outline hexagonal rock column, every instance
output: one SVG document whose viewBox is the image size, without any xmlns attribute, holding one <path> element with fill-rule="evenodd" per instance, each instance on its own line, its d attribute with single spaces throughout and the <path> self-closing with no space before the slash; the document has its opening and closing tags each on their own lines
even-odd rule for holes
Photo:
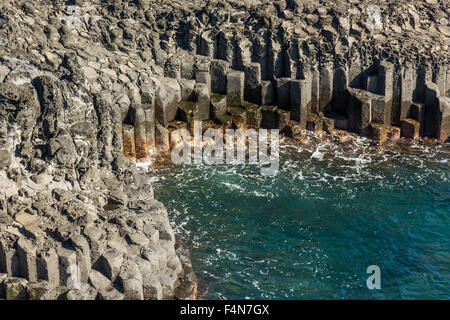
<svg viewBox="0 0 450 320">
<path fill-rule="evenodd" d="M 194 93 L 197 98 L 197 103 L 194 112 L 194 120 L 200 120 L 198 121 L 208 120 L 209 118 L 210 106 L 210 92 L 207 85 L 203 83 L 197 83 L 194 89 Z"/>
<path fill-rule="evenodd" d="M 146 144 L 148 148 L 153 148 L 155 145 L 155 107 L 147 104 L 148 105 L 143 105 L 144 115 L 145 113 L 145 119 L 144 124 L 146 132 Z"/>
<path fill-rule="evenodd" d="M 319 85 L 319 111 L 326 113 L 331 112 L 331 103 L 333 91 L 333 66 L 330 62 L 330 64 L 325 65 L 321 68 L 320 72 Z"/>
<path fill-rule="evenodd" d="M 448 97 L 440 96 L 440 92 L 437 84 L 427 81 L 425 91 L 425 109 L 423 117 L 424 135 L 434 137 L 442 141 L 446 141 L 450 135 L 450 98 Z"/>
<path fill-rule="evenodd" d="M 0 242 L 0 272 L 8 274 L 9 277 L 19 277 L 21 274 L 19 259 L 16 249 L 13 247 L 13 243 L 7 243 L 5 239 Z"/>
<path fill-rule="evenodd" d="M 444 96 L 448 86 L 450 86 L 448 82 L 450 79 L 447 79 L 447 74 L 450 74 L 450 69 L 445 65 L 439 65 L 436 69 L 434 77 L 437 85 L 442 95 Z"/>
<path fill-rule="evenodd" d="M 213 59 L 210 66 L 211 70 L 210 74 L 211 76 L 211 92 L 221 94 L 226 94 L 227 88 L 227 74 L 229 71 L 229 63 L 223 60 Z"/>
<path fill-rule="evenodd" d="M 363 82 L 364 80 L 363 88 L 368 92 L 377 94 L 378 92 L 378 74 L 367 74 L 369 75 L 364 75 Z"/>
<path fill-rule="evenodd" d="M 229 106 L 240 106 L 243 104 L 244 98 L 245 76 L 244 72 L 236 71 L 230 71 L 227 75 L 227 102 Z"/>
<path fill-rule="evenodd" d="M 382 61 L 377 65 L 378 79 L 378 93 L 384 97 L 384 105 L 383 109 L 384 115 L 383 122 L 386 126 L 391 124 L 391 113 L 393 100 L 394 88 L 393 89 L 394 81 L 394 68 L 393 64 L 386 61 Z"/>
<path fill-rule="evenodd" d="M 158 123 L 156 123 L 155 128 L 155 145 L 158 151 L 162 152 L 166 152 L 169 151 L 170 145 L 170 137 L 169 130 L 163 126 Z"/>
<path fill-rule="evenodd" d="M 155 120 L 156 122 L 155 113 L 155 92 L 152 85 L 148 83 L 141 86 L 141 99 L 142 107 L 144 114 L 144 124 L 146 135 L 146 144 L 148 148 L 153 148 L 155 145 Z"/>
<path fill-rule="evenodd" d="M 38 279 L 46 280 L 52 285 L 58 285 L 60 277 L 59 264 L 59 257 L 54 249 L 49 249 L 47 250 L 40 250 L 37 254 L 37 258 L 36 262 Z"/>
<path fill-rule="evenodd" d="M 71 249 L 67 249 L 61 246 L 57 249 L 57 253 L 59 257 L 60 282 L 60 284 L 64 285 L 68 285 L 68 281 L 71 277 L 71 272 L 77 271 L 69 269 L 74 267 L 72 266 L 77 266 L 77 258 L 76 251 Z"/>
<path fill-rule="evenodd" d="M 261 91 L 261 105 L 271 105 L 275 103 L 275 97 L 276 91 L 274 83 L 271 81 L 262 81 L 260 89 Z"/>
<path fill-rule="evenodd" d="M 204 72 L 198 72 L 196 75 L 196 82 L 199 83 L 203 83 L 207 85 L 209 92 L 211 92 L 211 76 L 209 72 Z"/>
<path fill-rule="evenodd" d="M 450 98 L 448 97 L 439 97 L 438 125 L 436 132 L 436 137 L 442 141 L 448 141 L 450 136 Z"/>
<path fill-rule="evenodd" d="M 17 242 L 19 260 L 20 268 L 22 277 L 31 281 L 36 281 L 37 279 L 36 251 L 36 249 L 30 241 L 26 239 L 22 238 Z"/>
<path fill-rule="evenodd" d="M 308 112 L 311 106 L 310 94 L 311 92 L 311 82 L 305 79 L 306 80 L 292 80 L 290 84 L 291 85 L 290 92 L 290 101 L 291 119 L 299 122 L 300 124 L 305 125 L 307 120 Z"/>
<path fill-rule="evenodd" d="M 348 94 L 347 87 L 348 89 L 349 75 L 348 68 L 345 64 L 337 67 L 334 71 L 333 84 L 333 97 L 332 99 L 333 111 L 337 111 L 339 114 L 344 115 L 345 113 L 346 106 L 348 102 Z"/>
<path fill-rule="evenodd" d="M 381 124 L 390 125 L 390 112 L 391 110 L 389 106 L 387 106 L 385 97 L 378 95 L 373 94 L 371 98 L 371 112 L 372 122 L 378 123 Z M 386 114 L 389 113 L 389 115 Z"/>
<path fill-rule="evenodd" d="M 194 79 L 194 74 L 195 56 L 189 54 L 185 54 L 181 56 L 181 78 L 190 80 Z"/>
<path fill-rule="evenodd" d="M 375 111 L 375 118 L 379 121 L 384 118 L 383 111 L 382 112 L 384 97 L 359 89 L 349 88 L 350 99 L 347 111 L 348 117 L 348 129 L 353 132 L 364 135 L 369 135 L 368 127 L 373 118 L 373 111 Z"/>
<path fill-rule="evenodd" d="M 200 42 L 199 47 L 198 53 L 204 56 L 211 57 L 214 55 L 214 42 L 212 39 L 212 30 L 208 30 L 210 31 L 203 32 L 200 36 L 199 41 Z"/>
<path fill-rule="evenodd" d="M 405 120 L 414 120 L 418 122 L 419 126 L 418 131 L 419 129 L 419 134 L 420 136 L 424 136 L 424 128 L 425 130 L 424 121 L 425 109 L 425 105 L 421 103 L 410 103 L 410 107 L 408 109 L 407 118 L 403 119 L 400 123 L 400 125 Z"/>
<path fill-rule="evenodd" d="M 262 104 L 262 98 L 260 86 L 261 86 L 261 65 L 258 63 L 252 63 L 249 65 L 244 66 L 245 80 L 245 89 L 244 96 L 246 101 L 257 104 Z"/>
<path fill-rule="evenodd" d="M 156 119 L 159 123 L 165 127 L 167 127 L 169 123 L 175 119 L 178 107 L 178 105 L 181 100 L 181 88 L 179 83 L 176 79 L 168 78 L 164 78 L 161 82 L 160 87 L 156 91 L 156 96 L 155 100 L 156 106 Z"/>
<path fill-rule="evenodd" d="M 123 151 L 122 149 L 123 155 L 129 158 L 134 158 L 136 150 L 135 149 L 135 130 L 133 126 L 132 125 L 124 124 L 122 127 Z"/>
<path fill-rule="evenodd" d="M 319 70 L 315 69 L 311 70 L 311 113 L 317 113 L 320 111 L 319 108 L 319 98 L 320 94 L 319 85 L 320 74 Z"/>
<path fill-rule="evenodd" d="M 226 61 L 230 63 L 230 65 L 233 61 L 234 55 L 234 36 L 232 31 L 221 31 L 220 32 L 217 37 L 217 50 L 218 58 Z"/>
<path fill-rule="evenodd" d="M 149 148 L 147 144 L 146 118 L 144 110 L 141 105 L 132 105 L 133 114 L 133 118 L 132 120 L 134 125 L 135 143 L 135 155 L 137 159 L 144 159 L 148 158 L 149 154 Z"/>
<path fill-rule="evenodd" d="M 290 110 L 291 105 L 290 102 L 290 87 L 291 89 L 290 83 L 291 79 L 289 78 L 280 78 L 276 79 L 277 104 L 279 108 L 281 108 L 285 110 Z"/>
<path fill-rule="evenodd" d="M 400 114 L 399 121 L 406 119 L 408 117 L 409 109 L 413 100 L 413 93 L 415 88 L 416 80 L 416 76 L 414 71 L 411 66 L 407 66 L 402 70 L 401 81 L 401 99 Z"/>
<path fill-rule="evenodd" d="M 431 69 L 427 66 L 418 69 L 415 71 L 416 75 L 416 81 L 413 96 L 414 101 L 425 101 L 426 99 L 426 90 L 427 84 L 432 82 L 432 73 Z"/>
</svg>

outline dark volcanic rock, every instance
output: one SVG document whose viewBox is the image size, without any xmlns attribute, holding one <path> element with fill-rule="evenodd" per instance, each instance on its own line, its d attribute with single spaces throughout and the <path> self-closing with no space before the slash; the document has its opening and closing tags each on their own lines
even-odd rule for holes
<svg viewBox="0 0 450 320">
<path fill-rule="evenodd" d="M 347 136 L 346 130 L 378 140 L 425 137 L 445 141 L 450 137 L 450 90 L 448 2 L 442 1 L 369 1 L 323 1 L 271 0 L 189 1 L 52 1 L 2 0 L 0 6 L 0 183 L 3 188 L 0 197 L 0 298 L 65 299 L 133 299 L 192 298 L 196 296 L 196 282 L 186 249 L 177 243 L 164 206 L 154 199 L 151 185 L 135 164 L 135 160 L 147 160 L 151 150 L 167 152 L 174 143 L 169 133 L 178 128 L 193 129 L 194 120 L 205 120 L 205 128 L 256 128 L 278 129 L 300 141 L 302 130 L 325 131 L 339 138 Z M 69 269 L 80 276 L 80 283 L 66 274 Z"/>
</svg>

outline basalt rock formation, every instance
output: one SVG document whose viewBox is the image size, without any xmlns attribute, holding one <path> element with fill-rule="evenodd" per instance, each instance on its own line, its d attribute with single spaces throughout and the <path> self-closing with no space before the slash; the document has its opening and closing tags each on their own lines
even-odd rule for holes
<svg viewBox="0 0 450 320">
<path fill-rule="evenodd" d="M 445 0 L 393 1 L 231 0 L 227 1 L 129 0 L 104 1 L 2 0 L 0 7 L 0 298 L 60 299 L 140 299 L 193 298 L 196 294 L 196 284 L 187 249 L 176 239 L 163 204 L 155 200 L 149 179 L 138 170 L 135 161 L 148 159 L 151 150 L 167 152 L 172 144 L 170 131 L 181 127 L 192 129 L 194 120 L 204 121 L 203 127 L 280 129 L 286 135 L 296 137 L 304 130 L 323 131 L 337 137 L 347 133 L 367 136 L 380 142 L 398 138 L 448 140 L 450 133 L 449 3 Z"/>
</svg>

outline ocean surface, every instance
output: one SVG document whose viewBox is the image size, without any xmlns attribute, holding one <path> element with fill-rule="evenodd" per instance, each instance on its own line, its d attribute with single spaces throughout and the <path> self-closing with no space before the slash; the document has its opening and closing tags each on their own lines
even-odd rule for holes
<svg viewBox="0 0 450 320">
<path fill-rule="evenodd" d="M 351 139 L 348 143 L 319 142 L 311 135 L 309 143 L 301 144 L 285 140 L 280 145 L 280 171 L 275 177 L 260 176 L 260 166 L 200 165 L 158 166 L 149 172 L 155 191 L 155 197 L 166 205 L 176 232 L 181 233 L 190 249 L 194 269 L 199 279 L 200 298 L 209 299 L 450 299 L 450 145 L 434 145 L 421 142 L 398 143 L 378 146 L 366 139 Z M 366 283 L 368 276 L 367 267 L 371 265 L 378 265 L 381 271 L 381 289 L 368 289 Z"/>
</svg>

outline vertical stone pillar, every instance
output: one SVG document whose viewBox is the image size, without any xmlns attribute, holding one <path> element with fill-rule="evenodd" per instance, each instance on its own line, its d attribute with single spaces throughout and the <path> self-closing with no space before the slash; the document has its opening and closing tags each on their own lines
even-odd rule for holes
<svg viewBox="0 0 450 320">
<path fill-rule="evenodd" d="M 227 61 L 230 65 L 232 65 L 234 57 L 234 52 L 232 43 L 233 39 L 233 32 L 231 31 L 222 31 L 218 34 L 217 53 L 217 58 L 223 60 Z"/>
<path fill-rule="evenodd" d="M 348 108 L 347 112 L 348 116 L 348 129 L 353 132 L 364 135 L 368 133 L 367 131 L 368 127 L 372 120 L 371 100 L 371 94 L 364 90 L 352 88 L 349 88 L 349 93 L 350 95 Z"/>
<path fill-rule="evenodd" d="M 211 62 L 211 93 L 226 94 L 227 86 L 227 74 L 229 70 L 229 63 L 223 60 L 219 60 L 213 59 Z"/>
<path fill-rule="evenodd" d="M 80 279 L 81 283 L 88 283 L 89 274 L 92 268 L 91 260 L 90 247 L 88 241 L 81 235 L 76 235 L 71 238 L 71 244 L 74 248 L 76 253 L 77 261 L 77 265 L 80 271 Z"/>
<path fill-rule="evenodd" d="M 426 97 L 426 84 L 432 80 L 432 75 L 431 70 L 425 67 L 420 69 L 416 70 L 416 80 L 413 100 L 416 101 L 425 101 Z"/>
<path fill-rule="evenodd" d="M 253 50 L 252 55 L 252 61 L 253 61 L 257 62 L 260 66 L 261 77 L 261 81 L 267 79 L 267 63 L 266 59 L 267 53 L 266 45 L 263 36 L 256 35 L 253 39 L 252 50 Z"/>
<path fill-rule="evenodd" d="M 143 108 L 144 108 L 145 120 L 146 140 L 146 145 L 147 145 L 149 149 L 155 147 L 155 107 L 144 103 Z"/>
<path fill-rule="evenodd" d="M 318 114 L 320 110 L 319 109 L 319 99 L 320 91 L 319 87 L 320 73 L 318 69 L 314 68 L 312 70 L 311 95 L 311 113 L 313 113 Z"/>
<path fill-rule="evenodd" d="M 36 253 L 36 250 L 32 243 L 28 239 L 20 238 L 17 244 L 20 268 L 22 277 L 31 281 L 37 281 Z"/>
<path fill-rule="evenodd" d="M 169 130 L 157 122 L 155 126 L 155 145 L 158 151 L 162 152 L 166 152 L 169 151 L 170 147 L 170 137 Z"/>
<path fill-rule="evenodd" d="M 147 140 L 146 119 L 145 112 L 141 105 L 132 105 L 133 115 L 133 119 L 132 119 L 134 127 L 135 141 L 135 150 L 137 159 L 147 159 L 149 155 L 149 148 L 147 144 Z"/>
<path fill-rule="evenodd" d="M 57 253 L 59 257 L 60 282 L 61 285 L 68 285 L 68 279 L 69 279 L 71 275 L 68 271 L 72 271 L 68 268 L 72 266 L 77 266 L 77 262 L 76 253 L 74 250 L 70 250 L 62 247 L 57 248 Z"/>
<path fill-rule="evenodd" d="M 210 116 L 209 114 L 210 110 L 210 92 L 207 85 L 203 83 L 197 83 L 194 89 L 194 93 L 197 98 L 197 103 L 194 112 L 194 120 L 202 121 L 204 120 L 208 120 Z"/>
<path fill-rule="evenodd" d="M 286 62 L 286 75 L 288 75 L 292 78 L 297 78 L 302 72 L 303 71 L 298 69 L 300 69 L 299 62 L 300 64 L 299 55 L 299 48 L 298 41 L 294 36 L 289 43 L 289 47 L 287 48 L 286 57 L 287 61 Z"/>
<path fill-rule="evenodd" d="M 51 285 L 55 286 L 60 284 L 60 280 L 59 259 L 57 254 L 54 249 L 49 249 L 47 250 L 41 250 L 37 255 L 37 269 L 38 279 L 48 281 Z"/>
<path fill-rule="evenodd" d="M 348 102 L 348 90 L 347 92 L 348 84 L 348 74 L 347 65 L 342 65 L 344 66 L 337 67 L 334 72 L 333 83 L 333 96 L 332 101 L 333 109 L 342 115 L 345 115 L 346 110 L 346 106 Z"/>
<path fill-rule="evenodd" d="M 349 87 L 354 88 L 361 88 L 362 84 L 362 71 L 361 62 L 359 56 L 355 57 L 353 57 L 349 64 Z"/>
<path fill-rule="evenodd" d="M 261 86 L 261 105 L 271 105 L 275 103 L 275 87 L 272 81 L 262 81 Z"/>
<path fill-rule="evenodd" d="M 278 78 L 277 80 L 276 78 L 277 99 L 277 103 L 278 107 L 283 109 L 286 110 L 290 110 L 291 105 L 290 100 L 290 90 L 291 86 L 290 85 L 291 79 L 289 78 Z"/>
<path fill-rule="evenodd" d="M 144 123 L 146 134 L 146 144 L 148 148 L 154 148 L 155 144 L 155 93 L 152 85 L 148 83 L 144 84 L 146 85 L 141 86 L 141 100 L 145 118 Z"/>
<path fill-rule="evenodd" d="M 198 72 L 196 75 L 196 82 L 199 83 L 203 83 L 207 85 L 209 92 L 211 92 L 211 87 L 212 89 L 211 82 L 211 76 L 209 72 L 201 71 L 203 72 Z"/>
<path fill-rule="evenodd" d="M 156 111 L 155 116 L 159 123 L 167 127 L 169 123 L 175 119 L 179 104 L 181 101 L 181 88 L 179 83 L 176 79 L 168 78 L 163 78 L 161 82 L 160 87 L 156 90 L 156 94 L 155 101 Z"/>
<path fill-rule="evenodd" d="M 400 117 L 400 121 L 406 119 L 408 115 L 410 106 L 413 101 L 413 94 L 415 86 L 416 81 L 415 72 L 412 66 L 408 65 L 403 71 L 401 81 L 401 96 Z"/>
<path fill-rule="evenodd" d="M 194 77 L 195 56 L 188 54 L 186 54 L 181 57 L 181 77 L 184 79 L 192 80 Z"/>
<path fill-rule="evenodd" d="M 251 63 L 251 64 L 244 66 L 245 80 L 245 87 L 244 94 L 245 100 L 257 104 L 261 104 L 262 100 L 260 88 L 261 84 L 261 67 L 259 63 Z"/>
<path fill-rule="evenodd" d="M 373 95 L 372 99 L 371 100 L 371 105 L 372 117 L 371 121 L 375 123 L 389 125 L 389 123 L 386 123 L 386 104 L 384 96 L 377 95 Z"/>
<path fill-rule="evenodd" d="M 378 94 L 384 96 L 385 105 L 384 106 L 384 118 L 383 123 L 386 125 L 391 125 L 391 120 L 392 106 L 394 91 L 393 87 L 394 83 L 394 68 L 393 64 L 386 61 L 382 61 L 377 65 L 378 77 Z"/>
<path fill-rule="evenodd" d="M 369 92 L 374 94 L 378 93 L 379 89 L 378 88 L 378 76 L 377 74 L 373 74 L 371 75 L 367 75 L 365 76 L 365 80 L 364 89 Z"/>
<path fill-rule="evenodd" d="M 227 75 L 227 101 L 229 106 L 239 106 L 243 105 L 244 97 L 245 77 L 244 72 L 236 71 L 230 71 Z"/>
<path fill-rule="evenodd" d="M 445 96 L 447 85 L 447 80 L 450 80 L 450 79 L 447 79 L 447 75 L 448 69 L 447 71 L 447 66 L 443 65 L 438 65 L 440 66 L 437 66 L 434 77 L 435 79 L 434 81 L 437 85 L 440 91 L 441 95 L 441 96 Z"/>
<path fill-rule="evenodd" d="M 291 107 L 291 119 L 299 122 L 303 125 L 306 125 L 308 114 L 308 108 L 310 108 L 310 101 L 308 92 L 311 92 L 311 82 L 306 79 L 302 80 L 292 80 L 291 83 L 290 97 Z"/>
<path fill-rule="evenodd" d="M 446 77 L 446 81 L 445 94 L 447 94 L 447 93 L 450 89 L 450 68 L 448 68 Z"/>
<path fill-rule="evenodd" d="M 12 245 L 5 242 L 0 242 L 0 269 L 2 273 L 6 273 L 10 277 L 20 277 L 21 273 L 19 261 L 19 257 L 16 250 L 12 246 Z M 6 241 L 5 239 L 1 241 Z"/>
<path fill-rule="evenodd" d="M 122 127 L 123 151 L 122 149 L 124 156 L 125 156 L 129 158 L 134 158 L 135 154 L 135 133 L 134 128 L 132 125 L 124 124 Z"/>
<path fill-rule="evenodd" d="M 213 57 L 214 55 L 214 42 L 211 35 L 211 31 L 206 31 L 201 34 L 200 39 L 200 43 L 198 51 L 198 54 L 209 57 Z"/>
<path fill-rule="evenodd" d="M 363 135 L 367 135 L 368 134 L 367 130 L 369 126 L 372 121 L 372 101 L 369 99 L 365 99 L 360 101 L 361 103 L 361 132 L 359 132 Z"/>
<path fill-rule="evenodd" d="M 437 121 L 438 123 L 436 132 L 436 136 L 439 140 L 444 141 L 448 141 L 450 137 L 450 98 L 448 97 L 439 97 L 438 100 L 439 107 Z"/>
<path fill-rule="evenodd" d="M 440 114 L 441 112 L 439 104 L 439 99 L 440 93 L 437 84 L 430 82 L 426 82 L 424 86 L 425 86 L 424 98 L 425 100 L 425 107 L 423 123 L 423 135 L 428 136 L 434 137 L 438 138 L 439 133 L 440 121 Z"/>
<path fill-rule="evenodd" d="M 319 111 L 322 112 L 327 113 L 331 112 L 331 103 L 333 92 L 333 64 L 329 63 L 321 68 L 320 72 L 319 85 Z"/>
</svg>

